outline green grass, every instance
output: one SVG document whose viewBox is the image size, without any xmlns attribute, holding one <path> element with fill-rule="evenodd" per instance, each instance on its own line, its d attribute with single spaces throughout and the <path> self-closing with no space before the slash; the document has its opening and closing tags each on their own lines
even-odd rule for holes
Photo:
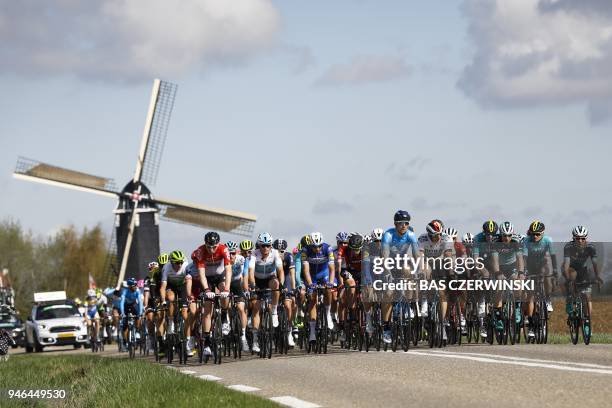
<svg viewBox="0 0 612 408">
<path fill-rule="evenodd" d="M 77 355 L 65 356 L 53 356 L 27 355 L 11 357 L 8 362 L 0 363 L 0 389 L 66 389 L 67 399 L 50 402 L 37 402 L 19 403 L 0 399 L 0 407 L 19 406 L 99 407 L 104 406 L 154 407 L 159 406 L 183 407 L 190 406 L 229 407 L 273 407 L 278 405 L 268 400 L 228 389 L 221 385 L 189 376 L 168 368 L 145 361 Z"/>
<path fill-rule="evenodd" d="M 548 344 L 571 344 L 569 332 L 566 333 L 549 333 L 548 340 Z M 591 340 L 591 344 L 612 344 L 612 333 L 593 333 Z M 578 340 L 578 344 L 584 344 L 582 338 L 582 334 L 581 332 Z"/>
</svg>

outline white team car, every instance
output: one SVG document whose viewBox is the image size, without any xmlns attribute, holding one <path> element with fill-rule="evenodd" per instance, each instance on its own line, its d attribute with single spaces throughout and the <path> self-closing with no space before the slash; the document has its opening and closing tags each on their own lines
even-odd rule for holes
<svg viewBox="0 0 612 408">
<path fill-rule="evenodd" d="M 64 291 L 57 292 L 43 292 L 34 294 L 34 305 L 32 311 L 25 324 L 25 340 L 26 352 L 41 352 L 45 346 L 73 345 L 76 349 L 87 342 L 87 326 L 73 301 L 67 299 Z"/>
</svg>

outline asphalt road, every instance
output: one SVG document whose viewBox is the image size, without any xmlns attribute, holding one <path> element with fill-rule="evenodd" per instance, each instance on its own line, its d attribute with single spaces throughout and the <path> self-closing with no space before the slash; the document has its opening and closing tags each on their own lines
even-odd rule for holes
<svg viewBox="0 0 612 408">
<path fill-rule="evenodd" d="M 270 361 L 248 356 L 239 362 L 228 358 L 220 365 L 209 364 L 201 366 L 191 361 L 186 366 L 172 365 L 187 375 L 203 376 L 240 390 L 251 392 L 269 398 L 274 397 L 290 406 L 299 407 L 327 406 L 332 407 L 403 407 L 407 406 L 434 407 L 446 406 L 461 407 L 493 406 L 497 408 L 531 406 L 545 407 L 610 406 L 612 375 L 612 345 L 519 345 L 511 346 L 465 345 L 432 350 L 421 345 L 406 352 L 349 352 L 332 347 L 327 355 L 307 355 L 299 351 L 292 351 L 288 356 L 274 356 Z M 85 351 L 69 348 L 49 348 L 41 355 L 82 353 Z M 126 355 L 117 353 L 115 346 L 110 346 L 104 354 L 125 359 Z"/>
</svg>

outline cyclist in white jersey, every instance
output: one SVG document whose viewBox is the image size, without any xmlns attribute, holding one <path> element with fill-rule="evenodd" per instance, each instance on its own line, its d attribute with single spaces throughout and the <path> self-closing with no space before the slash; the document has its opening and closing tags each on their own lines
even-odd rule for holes
<svg viewBox="0 0 612 408">
<path fill-rule="evenodd" d="M 187 264 L 185 261 L 185 254 L 181 251 L 177 250 L 170 253 L 170 262 L 164 265 L 162 271 L 160 290 L 160 296 L 162 304 L 167 300 L 169 301 L 169 306 L 168 310 L 170 314 L 169 316 L 174 316 L 174 301 L 178 295 L 178 299 L 184 302 L 186 301 L 186 294 L 185 283 L 187 279 L 191 279 L 191 276 L 186 273 Z M 174 334 L 174 322 L 170 317 L 167 330 L 168 334 Z M 187 306 L 185 302 L 182 306 L 182 314 L 185 321 L 188 319 Z"/>
<path fill-rule="evenodd" d="M 277 306 L 279 302 L 279 295 L 280 282 L 284 280 L 284 275 L 282 261 L 277 250 L 272 248 L 273 241 L 271 235 L 267 233 L 262 233 L 258 236 L 256 244 L 257 248 L 254 250 L 249 261 L 249 284 L 257 289 L 272 289 L 271 311 L 273 327 L 277 327 L 278 323 Z M 257 336 L 260 323 L 259 309 L 261 300 L 257 299 L 253 309 L 252 323 L 253 321 L 253 341 L 252 352 L 259 352 L 258 336 Z"/>
</svg>

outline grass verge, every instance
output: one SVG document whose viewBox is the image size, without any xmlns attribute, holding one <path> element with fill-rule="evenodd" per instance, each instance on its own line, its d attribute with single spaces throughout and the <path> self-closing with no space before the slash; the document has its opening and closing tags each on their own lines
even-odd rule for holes
<svg viewBox="0 0 612 408">
<path fill-rule="evenodd" d="M 548 340 L 548 344 L 571 344 L 569 332 L 565 333 L 549 333 Z M 593 333 L 591 340 L 591 344 L 612 344 L 612 333 Z M 577 345 L 584 344 L 582 339 L 582 335 L 580 335 Z"/>
<path fill-rule="evenodd" d="M 222 385 L 192 377 L 147 361 L 109 358 L 79 355 L 42 357 L 38 355 L 12 356 L 8 362 L 0 363 L 0 388 L 4 394 L 0 400 L 0 407 L 23 406 L 93 407 L 104 406 L 128 406 L 132 407 L 171 406 L 181 407 L 194 406 L 233 407 L 274 407 L 279 406 L 271 401 L 255 396 L 227 389 Z M 43 402 L 35 400 L 24 402 L 6 400 L 6 389 L 66 389 L 67 397 L 63 400 L 51 400 Z"/>
</svg>

